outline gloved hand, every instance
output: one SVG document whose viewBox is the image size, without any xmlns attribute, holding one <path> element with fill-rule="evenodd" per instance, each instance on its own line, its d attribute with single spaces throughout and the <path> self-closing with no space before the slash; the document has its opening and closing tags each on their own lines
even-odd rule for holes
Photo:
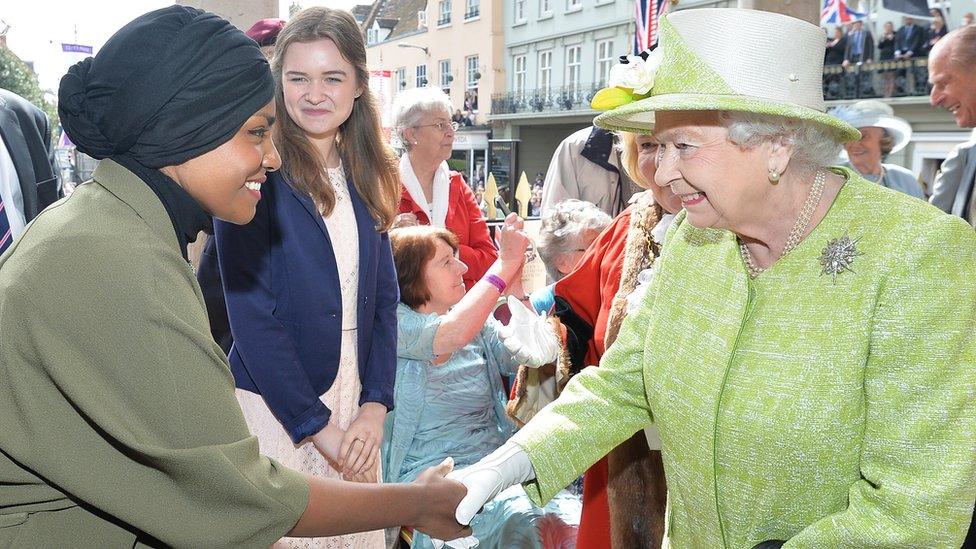
<svg viewBox="0 0 976 549">
<path fill-rule="evenodd" d="M 529 367 L 536 368 L 556 361 L 558 357 L 560 348 L 560 340 L 552 326 L 548 323 L 545 313 L 538 314 L 529 309 L 523 302 L 513 296 L 508 296 L 507 301 L 512 316 L 508 325 L 499 327 L 499 333 L 505 346 L 512 354 L 516 361 Z"/>
<path fill-rule="evenodd" d="M 451 472 L 446 478 L 461 482 L 468 490 L 466 495 L 458 504 L 455 517 L 460 524 L 468 525 L 485 504 L 508 487 L 534 479 L 536 474 L 526 453 L 514 442 L 507 442 L 493 452 L 470 467 Z M 432 540 L 435 548 L 440 549 L 446 544 L 450 548 L 465 548 L 476 547 L 478 543 L 474 535 L 449 541 Z"/>
<path fill-rule="evenodd" d="M 509 441 L 473 465 L 450 473 L 447 478 L 461 482 L 468 490 L 466 495 L 458 505 L 455 518 L 460 524 L 468 525 L 481 508 L 508 487 L 534 479 L 535 473 L 527 454 L 514 442 Z"/>
</svg>

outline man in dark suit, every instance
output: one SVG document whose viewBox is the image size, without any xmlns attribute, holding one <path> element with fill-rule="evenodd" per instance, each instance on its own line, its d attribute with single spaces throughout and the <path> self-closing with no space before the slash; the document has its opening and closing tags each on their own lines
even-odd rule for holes
<svg viewBox="0 0 976 549">
<path fill-rule="evenodd" d="M 24 228 L 41 211 L 59 198 L 59 186 L 52 161 L 50 124 L 46 115 L 39 109 L 20 96 L 4 89 L 0 89 L 0 141 L 3 145 L 0 149 L 0 252 L 5 251 Z"/>
<path fill-rule="evenodd" d="M 847 67 L 853 64 L 857 67 L 856 71 L 848 75 L 852 80 L 854 88 L 857 92 L 857 97 L 870 97 L 874 96 L 872 73 L 862 65 L 872 63 L 874 59 L 874 52 L 875 46 L 873 37 L 869 30 L 863 28 L 863 23 L 860 19 L 853 22 L 847 37 L 842 65 Z"/>
<path fill-rule="evenodd" d="M 897 32 L 895 38 L 895 59 L 909 59 L 921 53 L 923 44 L 925 40 L 925 34 L 924 29 L 915 24 L 914 19 L 910 17 L 904 17 L 903 21 L 903 25 Z"/>
<path fill-rule="evenodd" d="M 852 27 L 848 35 L 844 53 L 843 65 L 863 63 L 870 63 L 874 61 L 874 55 L 875 45 L 873 36 L 869 30 L 863 28 L 863 23 L 861 20 L 853 21 Z"/>
</svg>

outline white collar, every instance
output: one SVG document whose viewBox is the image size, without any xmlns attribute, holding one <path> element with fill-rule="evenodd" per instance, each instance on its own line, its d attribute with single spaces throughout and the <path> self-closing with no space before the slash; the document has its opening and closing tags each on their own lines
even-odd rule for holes
<svg viewBox="0 0 976 549">
<path fill-rule="evenodd" d="M 445 228 L 450 182 L 450 172 L 446 162 L 442 162 L 437 168 L 434 174 L 433 187 L 433 204 L 429 204 L 420 183 L 413 169 L 409 158 L 409 154 L 405 152 L 400 159 L 400 169 L 401 179 L 405 188 L 412 199 L 427 215 L 432 226 Z"/>
</svg>

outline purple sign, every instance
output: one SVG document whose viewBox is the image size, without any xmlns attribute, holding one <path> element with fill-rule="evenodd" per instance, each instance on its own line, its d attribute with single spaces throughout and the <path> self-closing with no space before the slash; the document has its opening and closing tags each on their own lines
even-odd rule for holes
<svg viewBox="0 0 976 549">
<path fill-rule="evenodd" d="M 90 46 L 76 44 L 72 44 L 62 43 L 62 48 L 63 52 L 67 52 L 80 53 L 91 55 L 93 52 L 93 48 Z"/>
</svg>

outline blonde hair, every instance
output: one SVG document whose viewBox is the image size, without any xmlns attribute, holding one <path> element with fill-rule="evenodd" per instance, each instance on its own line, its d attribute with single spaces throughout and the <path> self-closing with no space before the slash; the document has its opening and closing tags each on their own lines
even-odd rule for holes
<svg viewBox="0 0 976 549">
<path fill-rule="evenodd" d="M 639 134 L 628 132 L 618 132 L 619 142 L 618 146 L 621 153 L 621 164 L 625 171 L 633 181 L 643 189 L 650 189 L 651 182 L 647 181 L 641 172 L 638 165 L 639 153 L 636 140 Z"/>
<path fill-rule="evenodd" d="M 336 201 L 332 186 L 325 180 L 325 164 L 302 129 L 287 113 L 283 96 L 282 75 L 284 55 L 290 45 L 328 39 L 335 44 L 344 59 L 353 65 L 357 83 L 363 92 L 355 101 L 350 117 L 339 126 L 337 142 L 338 152 L 357 192 L 376 221 L 378 230 L 385 231 L 391 226 L 396 214 L 401 192 L 398 159 L 383 135 L 378 106 L 368 86 L 369 76 L 362 32 L 349 12 L 322 7 L 311 7 L 300 12 L 285 25 L 278 37 L 272 69 L 276 83 L 276 105 L 278 122 L 274 128 L 285 173 L 293 187 L 310 195 L 320 206 L 324 215 L 330 214 Z"/>
</svg>

